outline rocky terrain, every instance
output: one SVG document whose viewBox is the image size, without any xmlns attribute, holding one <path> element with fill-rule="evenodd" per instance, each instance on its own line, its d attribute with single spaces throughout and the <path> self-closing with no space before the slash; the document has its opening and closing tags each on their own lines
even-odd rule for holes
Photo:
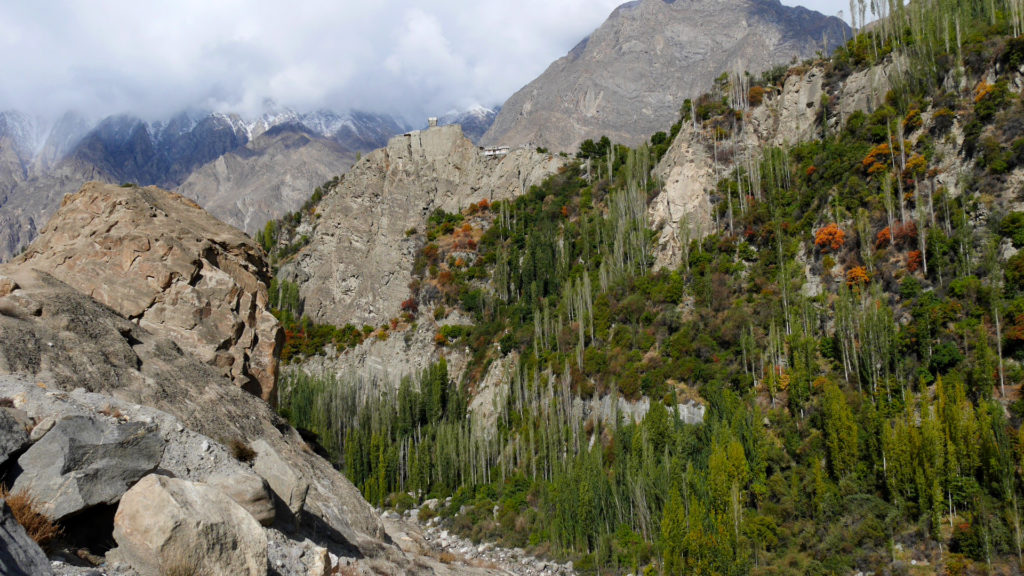
<svg viewBox="0 0 1024 576">
<path fill-rule="evenodd" d="M 714 229 L 710 193 L 721 178 L 736 166 L 748 166 L 759 163 L 764 147 L 798 144 L 818 137 L 821 129 L 837 131 L 855 111 L 870 113 L 883 103 L 893 75 L 901 64 L 890 60 L 852 75 L 836 88 L 837 94 L 827 123 L 822 128 L 823 96 L 826 92 L 824 68 L 819 64 L 787 76 L 777 89 L 768 93 L 762 104 L 746 111 L 734 134 L 723 142 L 715 143 L 705 130 L 696 129 L 691 123 L 683 122 L 679 133 L 654 171 L 663 184 L 660 192 L 649 205 L 649 217 L 652 227 L 660 232 L 656 255 L 656 267 L 676 267 L 682 262 L 681 239 L 701 238 Z"/>
<path fill-rule="evenodd" d="M 301 114 L 289 109 L 273 107 L 256 119 L 244 119 L 237 115 L 191 111 L 174 116 L 166 121 L 148 122 L 130 115 L 112 116 L 96 122 L 70 112 L 48 127 L 38 120 L 15 111 L 0 114 L 0 260 L 6 260 L 25 248 L 60 203 L 61 198 L 91 180 L 175 188 L 201 201 L 223 219 L 252 232 L 267 220 L 298 208 L 315 186 L 348 169 L 358 153 L 382 146 L 390 136 L 406 130 L 405 124 L 389 116 L 355 112 L 346 114 L 324 111 Z"/>
<path fill-rule="evenodd" d="M 701 0 L 693 1 L 641 0 L 621 5 L 602 26 L 505 103 L 481 143 L 538 146 L 573 152 L 583 140 L 607 135 L 612 141 L 636 146 L 677 119 L 684 100 L 705 93 L 720 74 L 757 74 L 771 67 L 826 52 L 851 36 L 847 25 L 835 17 L 830 18 L 804 8 L 783 6 L 778 0 Z"/>
<path fill-rule="evenodd" d="M 62 207 L 28 250 L 11 265 L 45 271 L 143 327 L 172 337 L 177 345 L 228 376 L 236 385 L 268 400 L 274 400 L 277 377 L 276 361 L 283 336 L 277 321 L 267 309 L 269 271 L 254 242 L 239 231 L 219 221 L 182 196 L 155 188 L 131 188 L 92 183 L 64 199 Z"/>
<path fill-rule="evenodd" d="M 518 195 L 557 169 L 560 158 L 521 148 L 501 156 L 486 156 L 463 135 L 459 126 L 444 126 L 397 136 L 385 147 L 365 156 L 320 203 L 318 225 L 309 245 L 281 273 L 282 277 L 300 284 L 306 314 L 316 322 L 378 325 L 399 314 L 399 306 L 409 295 L 413 257 L 422 244 L 427 217 L 436 209 L 452 211 L 478 201 L 507 198 Z"/>
<path fill-rule="evenodd" d="M 266 266 L 260 249 L 238 231 L 217 221 L 182 196 L 155 188 L 116 187 L 94 183 L 69 198 L 23 257 L 0 267 L 0 439 L 0 483 L 10 487 L 12 495 L 29 495 L 63 532 L 43 553 L 13 518 L 11 509 L 0 503 L 0 567 L 4 574 L 93 574 L 94 565 L 107 574 L 148 576 L 201 567 L 213 574 L 325 575 L 330 574 L 535 574 L 534 567 L 451 560 L 445 540 L 409 545 L 403 538 L 419 529 L 408 520 L 384 522 L 353 487 L 257 395 L 272 396 L 277 352 L 276 321 L 266 318 Z"/>
</svg>

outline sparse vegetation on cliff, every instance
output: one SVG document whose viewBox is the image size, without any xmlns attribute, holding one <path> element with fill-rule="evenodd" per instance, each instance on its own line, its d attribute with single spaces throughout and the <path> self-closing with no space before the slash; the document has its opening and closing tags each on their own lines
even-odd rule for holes
<svg viewBox="0 0 1024 576">
<path fill-rule="evenodd" d="M 325 412 L 309 425 L 333 434 L 335 455 L 375 502 L 401 492 L 454 498 L 442 514 L 464 533 L 573 558 L 581 572 L 635 572 L 649 565 L 666 573 L 725 574 L 896 572 L 915 562 L 948 573 L 1018 570 L 1024 537 L 1020 527 L 1024 431 L 1024 257 L 1020 256 L 1022 214 L 1014 211 L 1024 102 L 1010 87 L 1020 79 L 1020 4 L 1006 0 L 992 3 L 924 2 L 893 10 L 892 18 L 854 39 L 823 66 L 829 79 L 816 137 L 791 146 L 765 148 L 757 159 L 730 158 L 744 108 L 726 77 L 713 96 L 695 100 L 682 113 L 713 150 L 719 182 L 711 193 L 714 225 L 706 238 L 686 238 L 678 268 L 653 271 L 646 208 L 661 186 L 646 176 L 672 139 L 663 132 L 639 150 L 590 141 L 561 173 L 514 200 L 455 214 L 435 214 L 415 271 L 419 281 L 411 295 L 420 310 L 459 309 L 473 318 L 474 326 L 438 334 L 469 348 L 475 357 L 462 381 L 448 385 L 461 396 L 480 382 L 489 363 L 515 351 L 520 358 L 494 411 L 494 426 L 482 431 L 456 406 L 431 419 L 408 407 L 434 385 L 408 382 L 393 397 L 350 404 L 344 418 Z M 887 94 L 871 110 L 839 115 L 839 82 L 864 67 L 900 61 Z M 617 418 L 582 420 L 577 401 L 608 396 L 651 400 L 651 410 L 640 424 Z M 288 384 L 313 407 L 352 384 L 306 379 Z M 701 425 L 682 424 L 677 406 L 697 393 L 708 410 Z"/>
</svg>

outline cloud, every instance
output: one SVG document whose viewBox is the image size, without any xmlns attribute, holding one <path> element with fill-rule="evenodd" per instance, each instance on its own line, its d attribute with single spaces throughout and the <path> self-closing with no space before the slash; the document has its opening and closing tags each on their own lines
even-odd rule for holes
<svg viewBox="0 0 1024 576">
<path fill-rule="evenodd" d="M 0 109 L 15 109 L 51 117 L 73 108 L 97 116 L 125 111 L 156 119 L 192 106 L 257 114 L 267 99 L 303 110 L 323 107 L 341 110 L 353 108 L 403 115 L 411 121 L 476 104 L 497 105 L 536 76 L 604 21 L 621 0 L 434 0 L 427 2 L 412 0 L 309 0 L 287 4 L 270 0 L 180 0 L 162 3 L 121 0 L 53 0 L 46 2 L 0 2 L 0 68 L 6 76 L 0 84 Z"/>
</svg>

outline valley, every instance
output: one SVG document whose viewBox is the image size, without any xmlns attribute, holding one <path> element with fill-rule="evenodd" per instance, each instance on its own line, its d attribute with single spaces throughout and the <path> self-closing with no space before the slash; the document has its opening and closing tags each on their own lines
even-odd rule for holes
<svg viewBox="0 0 1024 576">
<path fill-rule="evenodd" d="M 640 0 L 618 7 L 601 27 L 498 108 L 473 107 L 415 126 L 386 114 L 293 111 L 276 105 L 256 121 L 234 114 L 186 113 L 164 123 L 117 115 L 95 123 L 70 114 L 49 128 L 18 112 L 0 114 L 0 342 L 0 574 L 252 574 L 284 576 L 346 574 L 610 575 L 699 574 L 1017 574 L 1022 570 L 1024 469 L 1024 6 L 1020 0 L 895 2 L 871 7 L 878 19 L 866 24 L 865 6 L 851 3 L 851 24 L 769 0 L 693 1 Z"/>
</svg>

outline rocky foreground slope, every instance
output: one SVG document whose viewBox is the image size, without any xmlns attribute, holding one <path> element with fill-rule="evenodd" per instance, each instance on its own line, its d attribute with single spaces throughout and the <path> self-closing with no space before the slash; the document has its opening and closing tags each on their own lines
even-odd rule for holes
<svg viewBox="0 0 1024 576">
<path fill-rule="evenodd" d="M 293 264 L 282 271 L 282 276 L 300 284 L 306 315 L 316 321 L 342 325 L 346 323 L 377 325 L 399 314 L 399 304 L 408 297 L 414 256 L 424 241 L 423 234 L 428 217 L 436 208 L 451 212 L 481 200 L 505 199 L 522 193 L 556 170 L 561 163 L 558 157 L 520 148 L 503 155 L 487 156 L 464 136 L 456 124 L 414 132 L 390 139 L 388 146 L 365 156 L 321 202 L 316 232 Z"/>
<path fill-rule="evenodd" d="M 442 563 L 426 554 L 432 550 L 397 546 L 358 490 L 320 456 L 264 401 L 236 384 L 216 359 L 221 351 L 253 370 L 257 348 L 236 350 L 244 335 L 258 332 L 266 291 L 262 253 L 239 232 L 210 218 L 185 198 L 158 189 L 118 188 L 95 184 L 70 197 L 23 260 L 0 266 L 0 429 L 0 481 L 16 493 L 28 493 L 64 530 L 47 559 L 10 517 L 9 508 L 0 503 L 0 572 L 7 574 L 78 574 L 98 563 L 106 574 L 155 575 L 201 566 L 212 574 L 323 575 L 337 569 L 354 574 L 496 573 L 485 568 Z M 211 336 L 222 329 L 220 345 L 183 335 Z M 264 360 L 276 363 L 273 348 Z"/>
<path fill-rule="evenodd" d="M 496 144 L 541 146 L 556 150 L 574 151 L 583 140 L 607 135 L 615 142 L 636 146 L 677 119 L 684 100 L 705 93 L 720 74 L 756 74 L 778 64 L 813 56 L 818 51 L 826 53 L 849 37 L 849 29 L 841 20 L 824 16 L 801 7 L 785 7 L 777 0 L 641 0 L 620 5 L 602 26 L 506 102 L 481 142 L 486 145 Z"/>
<path fill-rule="evenodd" d="M 268 400 L 273 400 L 277 377 L 276 361 L 283 337 L 278 322 L 267 310 L 269 270 L 254 242 L 238 230 L 220 222 L 182 196 L 155 188 L 128 188 L 92 182 L 63 200 L 62 207 L 27 251 L 11 264 L 46 272 L 145 328 L 171 336 L 180 347 L 229 376 L 236 385 Z"/>
</svg>

